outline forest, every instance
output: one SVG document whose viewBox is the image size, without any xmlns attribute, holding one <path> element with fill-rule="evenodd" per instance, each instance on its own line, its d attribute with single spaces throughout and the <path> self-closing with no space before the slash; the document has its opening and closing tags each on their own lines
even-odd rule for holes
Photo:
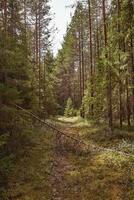
<svg viewBox="0 0 134 200">
<path fill-rule="evenodd" d="M 53 15 L 50 0 L 0 0 L 0 200 L 121 200 L 134 200 L 134 0 L 77 0 L 73 4 L 68 0 L 69 7 L 74 10 L 71 20 L 67 27 L 61 46 L 56 55 L 53 53 L 53 38 L 57 31 L 56 27 L 52 25 Z"/>
</svg>

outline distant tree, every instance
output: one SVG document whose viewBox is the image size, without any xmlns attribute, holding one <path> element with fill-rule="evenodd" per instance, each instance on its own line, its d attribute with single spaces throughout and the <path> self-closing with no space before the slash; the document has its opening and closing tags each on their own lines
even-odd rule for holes
<svg viewBox="0 0 134 200">
<path fill-rule="evenodd" d="M 71 98 L 68 98 L 67 102 L 64 113 L 64 116 L 69 117 L 75 116 L 74 115 L 74 110 L 72 100 Z"/>
</svg>

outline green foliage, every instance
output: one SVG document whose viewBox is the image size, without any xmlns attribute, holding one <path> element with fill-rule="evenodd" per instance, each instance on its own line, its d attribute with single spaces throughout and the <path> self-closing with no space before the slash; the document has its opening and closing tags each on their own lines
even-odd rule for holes
<svg viewBox="0 0 134 200">
<path fill-rule="evenodd" d="M 42 110 L 44 114 L 42 114 L 46 117 L 50 116 L 51 115 L 55 115 L 57 111 L 58 105 L 56 101 L 56 96 L 55 85 L 56 79 L 54 71 L 55 67 L 55 61 L 52 52 L 49 50 L 48 50 L 44 58 L 44 66 L 42 66 L 44 69 L 44 71 L 42 79 Z"/>
<path fill-rule="evenodd" d="M 27 144 L 31 141 L 30 133 L 29 129 L 31 125 L 27 125 L 27 121 L 29 120 L 29 116 L 26 121 L 25 118 L 19 110 L 15 108 L 14 104 L 18 104 L 26 108 L 31 109 L 33 108 L 33 102 L 36 103 L 35 90 L 32 83 L 34 78 L 32 64 L 29 60 L 26 54 L 26 46 L 27 44 L 26 39 L 24 42 L 24 34 L 23 23 L 20 18 L 20 9 L 16 3 L 15 13 L 16 11 L 16 23 L 14 23 L 13 32 L 11 30 L 10 18 L 7 25 L 7 33 L 4 32 L 4 29 L 0 29 L 0 199 L 8 199 L 7 195 L 5 190 L 7 186 L 9 174 L 10 174 L 13 164 L 16 158 L 19 154 L 21 149 Z M 12 5 L 8 3 L 8 8 L 10 12 L 10 10 Z"/>
<path fill-rule="evenodd" d="M 80 198 L 96 200 L 104 200 L 115 199 L 132 200 L 134 196 L 134 191 L 133 187 L 134 181 L 134 170 L 133 166 L 134 162 L 134 158 L 127 156 L 123 155 L 123 152 L 129 153 L 133 153 L 133 142 L 131 137 L 133 137 L 133 133 L 127 132 L 128 136 L 128 141 L 122 140 L 125 135 L 124 131 L 120 129 L 116 130 L 115 134 L 111 136 L 109 134 L 109 129 L 103 124 L 95 124 L 91 121 L 76 117 L 72 118 L 59 117 L 58 119 L 60 128 L 67 129 L 68 134 L 78 136 L 89 146 L 88 153 L 84 145 L 81 145 L 76 142 L 73 146 L 74 151 L 70 151 L 70 148 L 72 140 L 66 139 L 63 141 L 67 148 L 68 146 L 68 151 L 65 155 L 61 154 L 67 162 L 63 163 L 68 167 L 63 168 L 67 171 L 64 174 L 65 191 L 63 186 L 64 194 L 62 191 L 63 198 L 71 200 Z M 106 150 L 99 151 L 95 148 L 90 147 L 92 146 L 110 148 L 118 151 L 122 151 L 122 154 L 119 153 Z M 118 136 L 122 133 L 122 138 Z M 68 185 L 69 193 L 66 189 Z M 78 153 L 81 149 L 82 153 Z M 78 150 L 75 149 L 78 145 Z"/>
<path fill-rule="evenodd" d="M 100 145 L 109 146 L 118 143 L 119 138 L 126 138 L 117 145 L 119 150 L 129 153 L 134 153 L 134 147 L 125 139 L 130 138 L 128 133 L 121 132 L 111 136 L 107 136 L 107 130 L 101 130 L 97 127 L 91 128 L 91 123 L 88 119 L 96 121 L 104 121 L 107 117 L 108 103 L 108 97 L 111 97 L 113 120 L 116 125 L 122 113 L 123 122 L 127 119 L 128 115 L 132 116 L 133 110 L 133 101 L 134 95 L 133 78 L 133 46 L 132 42 L 134 17 L 133 16 L 133 4 L 131 0 L 123 0 L 118 6 L 117 1 L 113 0 L 108 10 L 106 10 L 106 24 L 107 44 L 104 45 L 104 36 L 103 32 L 102 13 L 99 8 L 102 8 L 102 2 L 98 1 L 91 1 L 91 17 L 92 33 L 89 32 L 89 7 L 84 5 L 78 1 L 74 15 L 70 24 L 67 29 L 62 48 L 55 59 L 49 48 L 49 42 L 50 34 L 48 26 L 51 19 L 49 13 L 50 8 L 48 4 L 49 0 L 43 1 L 13 1 L 4 1 L 0 6 L 0 104 L 0 199 L 7 200 L 9 195 L 6 192 L 10 175 L 16 161 L 27 157 L 27 149 L 34 146 L 33 137 L 34 131 L 35 121 L 16 108 L 14 104 L 18 104 L 24 108 L 40 115 L 40 117 L 44 118 L 64 112 L 65 117 L 72 117 L 80 114 L 85 114 L 86 119 L 77 118 L 77 128 L 83 130 L 81 134 L 83 138 L 90 139 Z M 89 165 L 80 163 L 80 174 L 76 169 L 69 174 L 70 178 L 74 181 L 78 178 L 83 180 L 81 175 L 88 176 L 90 171 L 92 187 L 88 186 L 83 198 L 88 199 L 91 192 L 97 191 L 98 199 L 110 198 L 111 190 L 107 187 L 104 193 L 102 192 L 112 181 L 116 183 L 119 177 L 124 185 L 124 179 L 128 179 L 126 185 L 133 181 L 130 174 L 128 178 L 126 171 L 129 170 L 126 166 L 130 161 L 110 152 L 106 153 L 104 152 L 87 161 Z M 35 169 L 31 172 L 30 177 L 33 181 L 38 177 L 37 182 L 41 184 L 41 180 L 45 177 L 36 170 L 36 163 L 34 160 Z M 114 170 L 117 166 L 119 171 L 112 178 L 110 168 L 105 175 L 105 170 L 112 166 Z M 36 147 L 39 151 L 37 160 L 40 159 L 42 148 Z M 70 120 L 65 118 L 66 123 L 73 123 L 73 118 Z M 94 65 L 92 75 L 90 72 L 90 64 Z M 31 21 L 34 21 L 37 27 L 31 27 Z M 108 179 L 102 182 L 102 178 L 107 175 Z M 48 164 L 44 157 L 43 166 Z M 91 63 L 91 53 L 93 58 L 93 63 Z M 125 178 L 121 179 L 124 173 L 125 170 Z M 42 169 L 42 162 L 38 169 Z M 108 94 L 110 86 L 111 94 Z M 27 191 L 26 186 L 22 189 Z M 91 163 L 93 168 L 89 169 Z M 25 173 L 25 168 L 21 176 Z M 43 136 L 40 140 L 44 141 Z M 91 187 L 92 191 L 87 190 Z M 47 29 L 44 30 L 44 24 Z M 109 83 L 111 77 L 111 86 Z M 83 134 L 86 129 L 86 135 Z M 48 162 L 49 156 L 46 156 Z M 41 145 L 45 146 L 45 142 Z M 47 149 L 43 149 L 45 153 Z M 132 192 L 128 195 L 128 199 Z"/>
<path fill-rule="evenodd" d="M 67 102 L 64 113 L 64 116 L 69 117 L 71 117 L 75 115 L 75 112 L 73 106 L 72 99 L 70 98 L 68 98 Z"/>
</svg>

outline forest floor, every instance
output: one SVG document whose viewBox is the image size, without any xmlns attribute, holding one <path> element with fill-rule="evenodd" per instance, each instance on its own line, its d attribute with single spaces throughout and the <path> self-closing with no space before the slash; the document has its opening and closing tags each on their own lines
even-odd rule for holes
<svg viewBox="0 0 134 200">
<path fill-rule="evenodd" d="M 96 151 L 91 149 L 89 150 L 85 147 L 86 145 L 67 137 L 43 128 L 39 132 L 33 140 L 33 145 L 24 151 L 21 159 L 16 164 L 10 176 L 8 194 L 10 194 L 12 200 L 79 200 L 134 200 L 134 159 L 133 157 L 118 153 L 120 151 L 134 156 L 134 130 L 125 128 L 123 130 L 115 129 L 114 133 L 110 134 L 106 126 L 95 124 L 77 117 L 69 118 L 60 117 L 49 122 L 53 123 L 60 130 L 64 132 L 69 136 L 74 137 L 85 142 L 88 145 L 94 145 L 118 150 L 117 152 L 109 151 Z"/>
</svg>

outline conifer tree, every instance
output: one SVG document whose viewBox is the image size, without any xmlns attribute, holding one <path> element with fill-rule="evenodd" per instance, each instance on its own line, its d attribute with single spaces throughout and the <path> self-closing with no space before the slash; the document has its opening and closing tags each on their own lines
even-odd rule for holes
<svg viewBox="0 0 134 200">
<path fill-rule="evenodd" d="M 71 98 L 68 98 L 67 103 L 65 108 L 64 115 L 67 117 L 72 117 L 74 115 L 74 111 L 73 107 L 72 100 Z"/>
</svg>

